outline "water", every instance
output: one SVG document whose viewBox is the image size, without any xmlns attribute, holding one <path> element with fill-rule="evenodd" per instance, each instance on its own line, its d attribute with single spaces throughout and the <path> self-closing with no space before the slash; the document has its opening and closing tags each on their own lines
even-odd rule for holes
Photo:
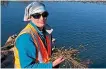
<svg viewBox="0 0 106 69">
<path fill-rule="evenodd" d="M 47 22 L 48 23 L 52 26 L 54 30 L 53 35 L 54 38 L 56 38 L 56 46 L 58 47 L 62 46 L 66 46 L 66 48 L 70 46 L 75 48 L 79 48 L 79 46 L 83 46 L 85 48 L 82 48 L 79 56 L 83 59 L 91 59 L 93 63 L 88 67 L 93 68 L 106 68 L 106 5 L 102 4 L 90 3 L 72 2 L 44 2 L 49 13 L 49 16 Z M 24 12 L 24 8 L 30 3 L 20 2 L 10 2 L 5 5 L 2 5 L 1 8 L 1 36 L 2 42 L 1 40 L 1 45 L 4 45 L 5 42 L 10 35 L 17 33 L 27 25 L 27 23 L 24 23 L 23 20 Z"/>
</svg>

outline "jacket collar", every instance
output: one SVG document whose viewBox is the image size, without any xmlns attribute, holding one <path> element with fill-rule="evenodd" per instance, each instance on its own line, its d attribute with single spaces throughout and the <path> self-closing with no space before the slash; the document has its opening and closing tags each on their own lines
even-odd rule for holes
<svg viewBox="0 0 106 69">
<path fill-rule="evenodd" d="M 52 34 L 53 30 L 47 23 L 44 28 L 45 28 L 45 29 L 48 34 Z"/>
<path fill-rule="evenodd" d="M 47 23 L 44 28 L 48 34 L 52 34 L 53 30 Z M 36 25 L 31 21 L 30 20 L 30 24 L 36 29 L 39 34 L 43 35 Z"/>
</svg>

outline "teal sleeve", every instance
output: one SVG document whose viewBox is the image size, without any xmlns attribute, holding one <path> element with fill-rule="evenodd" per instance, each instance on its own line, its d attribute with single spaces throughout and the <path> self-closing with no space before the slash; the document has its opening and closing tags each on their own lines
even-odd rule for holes
<svg viewBox="0 0 106 69">
<path fill-rule="evenodd" d="M 52 62 L 45 64 L 47 63 L 35 63 L 31 64 L 34 60 L 35 62 L 36 56 L 36 48 L 33 42 L 32 38 L 30 34 L 26 33 L 27 34 L 23 34 L 18 37 L 16 41 L 16 47 L 18 51 L 19 55 L 19 57 L 21 68 L 52 68 Z"/>
</svg>

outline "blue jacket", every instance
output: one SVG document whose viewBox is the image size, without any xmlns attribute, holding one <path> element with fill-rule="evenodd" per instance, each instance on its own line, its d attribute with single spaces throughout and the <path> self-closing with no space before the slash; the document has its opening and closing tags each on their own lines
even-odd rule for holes
<svg viewBox="0 0 106 69">
<path fill-rule="evenodd" d="M 21 69 L 22 68 L 52 68 L 52 62 L 46 63 L 35 63 L 31 64 L 36 58 L 36 48 L 34 44 L 33 40 L 30 34 L 29 33 L 25 33 L 21 35 L 16 39 L 16 46 L 18 53 L 19 61 Z M 31 24 L 37 31 L 40 35 L 41 37 L 42 33 L 42 32 L 39 31 L 35 25 L 36 24 L 34 24 L 31 22 L 30 21 Z"/>
</svg>

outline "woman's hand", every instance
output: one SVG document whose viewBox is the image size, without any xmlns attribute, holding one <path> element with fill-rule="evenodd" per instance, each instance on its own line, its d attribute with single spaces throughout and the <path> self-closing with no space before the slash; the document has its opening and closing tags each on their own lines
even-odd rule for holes
<svg viewBox="0 0 106 69">
<path fill-rule="evenodd" d="M 53 62 L 53 67 L 57 66 L 59 64 L 65 60 L 62 56 L 58 58 Z"/>
</svg>

